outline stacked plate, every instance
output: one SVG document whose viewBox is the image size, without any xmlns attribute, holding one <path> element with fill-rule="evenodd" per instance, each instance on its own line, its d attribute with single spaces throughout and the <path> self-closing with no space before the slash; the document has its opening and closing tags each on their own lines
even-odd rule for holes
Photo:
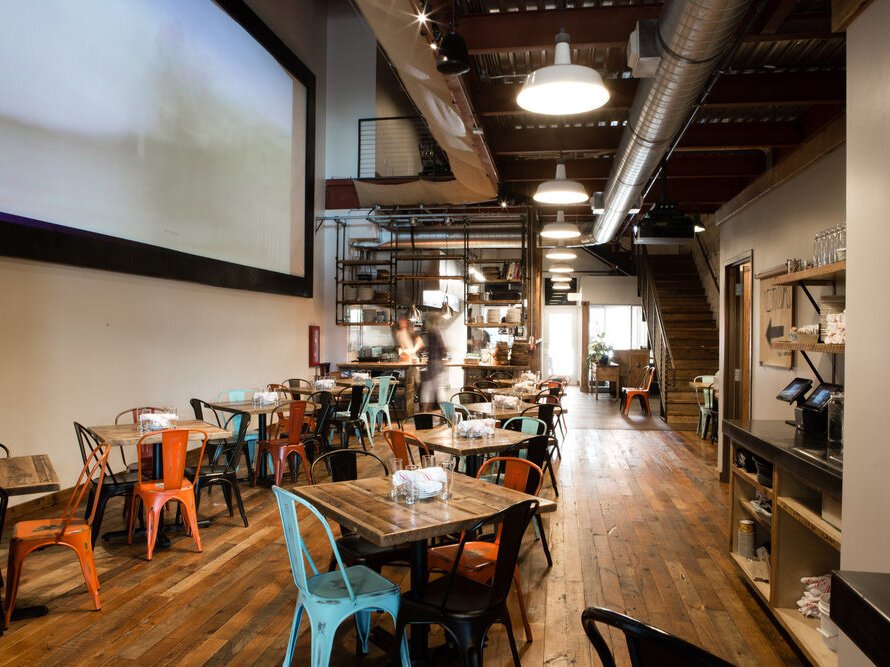
<svg viewBox="0 0 890 667">
<path fill-rule="evenodd" d="M 522 312 L 521 308 L 511 307 L 506 312 L 505 322 L 513 324 L 517 324 L 521 322 L 521 318 Z"/>
<path fill-rule="evenodd" d="M 372 301 L 374 298 L 374 288 L 370 286 L 360 286 L 357 291 L 357 301 Z"/>
<path fill-rule="evenodd" d="M 486 312 L 487 323 L 499 323 L 501 318 L 500 313 L 500 309 L 494 308 L 489 308 Z"/>
<path fill-rule="evenodd" d="M 827 316 L 830 314 L 836 314 L 844 312 L 845 308 L 845 295 L 828 295 L 820 298 L 820 340 L 826 340 L 827 334 Z"/>
</svg>

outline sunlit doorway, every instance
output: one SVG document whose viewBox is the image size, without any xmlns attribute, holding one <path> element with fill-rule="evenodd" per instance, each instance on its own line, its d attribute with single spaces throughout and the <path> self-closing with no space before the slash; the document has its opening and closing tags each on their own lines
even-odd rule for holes
<svg viewBox="0 0 890 667">
<path fill-rule="evenodd" d="M 543 369 L 545 375 L 555 375 L 567 377 L 572 384 L 576 384 L 580 376 L 581 360 L 578 343 L 578 309 L 574 306 L 554 306 L 545 308 L 544 329 L 544 350 Z"/>
</svg>

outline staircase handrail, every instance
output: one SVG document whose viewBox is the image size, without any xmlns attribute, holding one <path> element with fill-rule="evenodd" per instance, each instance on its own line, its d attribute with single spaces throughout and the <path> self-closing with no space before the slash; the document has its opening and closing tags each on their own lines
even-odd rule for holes
<svg viewBox="0 0 890 667">
<path fill-rule="evenodd" d="M 667 371 L 674 369 L 673 358 L 669 340 L 667 335 L 654 281 L 649 264 L 647 251 L 644 246 L 640 252 L 635 253 L 638 282 L 638 286 L 648 327 L 653 356 L 659 380 L 661 415 L 664 420 L 668 420 L 668 398 L 670 379 Z"/>
</svg>

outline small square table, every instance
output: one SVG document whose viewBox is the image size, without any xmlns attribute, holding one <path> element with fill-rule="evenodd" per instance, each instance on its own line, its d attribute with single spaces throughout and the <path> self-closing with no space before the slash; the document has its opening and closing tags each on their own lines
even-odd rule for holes
<svg viewBox="0 0 890 667">
<path fill-rule="evenodd" d="M 484 454 L 498 453 L 511 448 L 533 436 L 529 434 L 506 429 L 495 428 L 493 437 L 470 438 L 459 436 L 453 438 L 451 427 L 446 425 L 428 429 L 414 430 L 413 434 L 432 450 L 460 457 L 466 457 L 466 475 L 475 478 L 479 465 L 479 456 Z"/>
<path fill-rule="evenodd" d="M 407 542 L 411 542 L 411 588 L 420 591 L 425 586 L 427 577 L 427 540 L 470 528 L 478 522 L 532 496 L 491 483 L 455 474 L 452 486 L 453 497 L 447 501 L 436 498 L 429 500 L 419 500 L 413 505 L 397 502 L 390 497 L 391 481 L 386 476 L 298 487 L 292 491 L 312 503 L 323 515 L 354 531 L 367 540 L 380 547 L 389 547 Z M 417 658 L 426 652 L 426 627 L 415 625 L 412 629 L 412 642 Z M 540 513 L 553 512 L 557 507 L 556 502 L 538 497 Z"/>
<path fill-rule="evenodd" d="M 515 417 L 521 416 L 521 413 L 526 409 L 538 407 L 536 403 L 528 403 L 520 402 L 516 408 L 497 407 L 492 403 L 475 403 L 462 405 L 471 412 L 481 413 L 485 418 L 493 418 L 497 420 L 502 421 Z"/>
</svg>

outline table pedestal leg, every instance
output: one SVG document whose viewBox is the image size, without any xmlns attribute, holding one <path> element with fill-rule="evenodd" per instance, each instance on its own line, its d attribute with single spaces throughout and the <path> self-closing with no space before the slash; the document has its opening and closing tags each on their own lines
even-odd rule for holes
<svg viewBox="0 0 890 667">
<path fill-rule="evenodd" d="M 411 556 L 410 581 L 412 591 L 421 591 L 425 588 L 428 577 L 428 571 L 427 544 L 426 540 L 420 540 L 412 543 Z M 412 657 L 423 660 L 427 657 L 428 647 L 428 626 L 420 624 L 410 626 L 410 642 Z"/>
</svg>

